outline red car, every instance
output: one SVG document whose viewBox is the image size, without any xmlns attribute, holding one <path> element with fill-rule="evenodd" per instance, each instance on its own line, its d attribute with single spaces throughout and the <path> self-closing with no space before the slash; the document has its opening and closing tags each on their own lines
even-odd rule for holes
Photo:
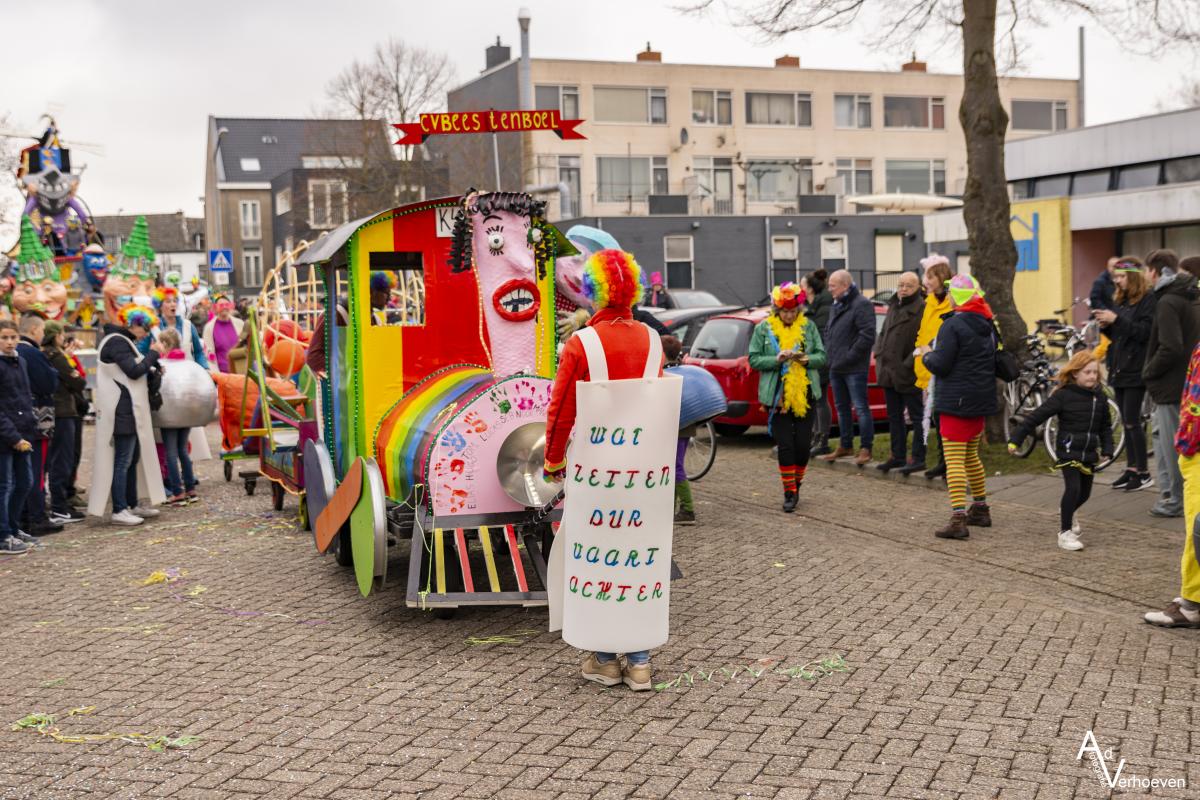
<svg viewBox="0 0 1200 800">
<path fill-rule="evenodd" d="M 721 435 L 739 435 L 752 426 L 766 426 L 767 412 L 758 401 L 759 373 L 749 366 L 748 351 L 754 327 L 768 316 L 769 308 L 761 307 L 711 317 L 698 334 L 684 362 L 701 366 L 714 375 L 723 387 L 728 403 L 728 414 L 714 419 L 714 426 Z M 884 390 L 876 384 L 875 358 L 872 353 L 868 381 L 868 399 L 877 430 L 881 421 L 886 431 L 887 415 Z M 877 335 L 882 327 L 887 311 L 887 305 L 875 304 Z M 833 412 L 833 423 L 837 425 L 837 412 L 833 402 L 832 389 L 828 389 L 827 398 Z"/>
</svg>

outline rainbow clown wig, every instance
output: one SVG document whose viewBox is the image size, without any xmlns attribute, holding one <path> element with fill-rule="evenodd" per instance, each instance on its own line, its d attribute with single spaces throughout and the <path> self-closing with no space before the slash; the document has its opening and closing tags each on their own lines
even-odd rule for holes
<svg viewBox="0 0 1200 800">
<path fill-rule="evenodd" d="M 597 311 L 606 307 L 628 308 L 640 301 L 643 295 L 642 270 L 630 253 L 615 249 L 605 249 L 591 255 L 585 262 L 582 279 L 582 292 Z"/>
<path fill-rule="evenodd" d="M 798 307 L 804 300 L 804 293 L 800 286 L 792 282 L 786 282 L 772 289 L 771 295 L 773 306 L 777 309 L 793 309 Z"/>
<path fill-rule="evenodd" d="M 127 328 L 139 325 L 148 331 L 159 325 L 158 318 L 153 309 L 137 304 L 129 304 L 122 307 L 118 312 L 117 318 L 120 325 Z"/>
<path fill-rule="evenodd" d="M 152 299 L 155 310 L 160 310 L 164 301 L 169 300 L 173 300 L 178 301 L 179 293 L 177 289 L 169 286 L 156 287 L 152 295 Z"/>
<path fill-rule="evenodd" d="M 370 292 L 387 292 L 389 293 L 397 287 L 397 281 L 395 273 L 387 271 L 373 271 L 370 275 Z"/>
</svg>

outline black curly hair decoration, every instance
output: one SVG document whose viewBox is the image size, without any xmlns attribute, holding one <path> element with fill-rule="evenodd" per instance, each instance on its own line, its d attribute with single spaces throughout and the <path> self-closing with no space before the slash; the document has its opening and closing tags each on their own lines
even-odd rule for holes
<svg viewBox="0 0 1200 800">
<path fill-rule="evenodd" d="M 470 215 L 477 212 L 486 215 L 496 212 L 507 212 L 530 218 L 532 225 L 545 216 L 546 201 L 535 200 L 530 194 L 514 192 L 499 192 L 479 194 L 472 187 L 464 196 L 462 204 L 455 215 L 449 264 L 453 274 L 470 270 L 472 265 L 472 252 Z M 544 276 L 545 267 L 543 263 L 538 263 L 539 276 Z"/>
</svg>

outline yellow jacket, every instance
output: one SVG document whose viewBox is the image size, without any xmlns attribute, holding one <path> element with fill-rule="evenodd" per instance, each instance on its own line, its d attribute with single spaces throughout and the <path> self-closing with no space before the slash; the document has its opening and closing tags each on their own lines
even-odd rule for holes
<svg viewBox="0 0 1200 800">
<path fill-rule="evenodd" d="M 927 296 L 922 319 L 915 343 L 917 347 L 928 345 L 935 339 L 943 321 L 942 316 L 952 311 L 951 299 L 948 292 L 940 300 L 933 293 Z M 927 389 L 931 374 L 924 366 L 922 357 L 916 357 L 914 365 L 916 376 L 916 386 L 922 390 Z"/>
</svg>

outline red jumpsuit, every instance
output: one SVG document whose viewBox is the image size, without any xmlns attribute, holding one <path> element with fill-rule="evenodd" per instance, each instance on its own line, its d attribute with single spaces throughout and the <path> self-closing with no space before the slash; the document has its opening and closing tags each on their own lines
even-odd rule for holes
<svg viewBox="0 0 1200 800">
<path fill-rule="evenodd" d="M 548 411 L 545 456 L 545 472 L 550 473 L 561 472 L 566 466 L 566 449 L 576 416 L 576 382 L 590 379 L 587 362 L 582 343 L 576 336 L 568 340 L 561 353 Z M 649 350 L 647 326 L 634 320 L 629 308 L 603 308 L 589 320 L 588 325 L 596 330 L 605 352 L 610 380 L 635 379 L 643 377 Z"/>
</svg>

